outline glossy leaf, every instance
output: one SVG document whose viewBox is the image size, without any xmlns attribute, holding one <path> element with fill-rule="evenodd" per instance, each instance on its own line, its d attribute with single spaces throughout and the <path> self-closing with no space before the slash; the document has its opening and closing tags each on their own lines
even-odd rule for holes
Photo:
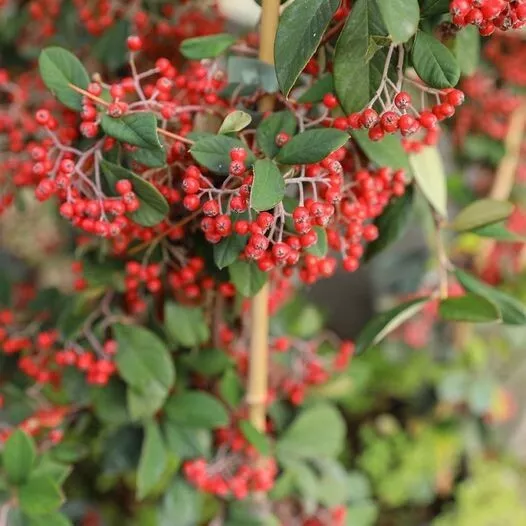
<svg viewBox="0 0 526 526">
<path fill-rule="evenodd" d="M 180 46 L 180 51 L 182 55 L 191 60 L 198 60 L 217 57 L 227 51 L 237 40 L 235 36 L 225 33 L 221 33 L 219 34 L 185 39 Z"/>
<path fill-rule="evenodd" d="M 281 131 L 291 136 L 295 134 L 297 126 L 297 121 L 295 116 L 289 111 L 281 111 L 272 114 L 261 122 L 258 127 L 256 133 L 256 138 L 259 148 L 270 158 L 274 158 L 281 149 L 276 144 L 276 137 Z"/>
<path fill-rule="evenodd" d="M 367 350 L 378 343 L 403 323 L 412 317 L 422 309 L 430 298 L 418 298 L 401 304 L 386 312 L 379 314 L 366 324 L 365 328 L 361 332 L 356 342 L 355 350 L 356 354 L 360 354 Z"/>
<path fill-rule="evenodd" d="M 320 78 L 316 79 L 314 83 L 306 90 L 302 94 L 297 100 L 301 103 L 317 103 L 322 101 L 325 94 L 334 92 L 334 79 L 332 73 L 324 73 Z"/>
<path fill-rule="evenodd" d="M 62 493 L 51 477 L 47 476 L 37 476 L 31 478 L 23 485 L 18 489 L 18 500 L 20 508 L 24 513 L 30 516 L 45 515 L 57 510 L 63 502 L 64 498 Z"/>
<path fill-rule="evenodd" d="M 501 320 L 500 313 L 496 305 L 483 297 L 478 295 L 468 293 L 463 296 L 447 298 L 441 301 L 439 305 L 439 314 L 444 320 L 477 323 L 492 322 Z"/>
<path fill-rule="evenodd" d="M 230 279 L 235 286 L 237 291 L 242 295 L 246 297 L 252 297 L 260 290 L 267 281 L 268 278 L 266 273 L 260 270 L 255 262 L 244 261 L 240 260 L 232 264 L 228 267 L 230 276 Z"/>
<path fill-rule="evenodd" d="M 417 185 L 433 208 L 442 216 L 447 216 L 447 188 L 446 177 L 441 157 L 436 147 L 426 147 L 419 153 L 410 155 L 410 162 Z"/>
<path fill-rule="evenodd" d="M 163 195 L 150 183 L 138 175 L 118 165 L 102 159 L 100 164 L 111 194 L 115 194 L 115 185 L 119 180 L 124 179 L 130 180 L 132 184 L 133 190 L 139 200 L 140 206 L 138 210 L 130 214 L 130 217 L 137 223 L 144 226 L 153 226 L 161 222 L 167 215 L 169 211 L 169 206 Z"/>
<path fill-rule="evenodd" d="M 506 293 L 496 289 L 482 282 L 472 275 L 457 268 L 455 274 L 459 282 L 467 291 L 485 298 L 496 305 L 501 314 L 503 323 L 511 325 L 522 325 L 526 324 L 526 306 L 512 296 Z"/>
<path fill-rule="evenodd" d="M 72 89 L 70 84 L 83 89 L 87 88 L 90 81 L 89 76 L 83 65 L 73 54 L 66 50 L 58 47 L 48 47 L 41 52 L 39 58 L 39 69 L 42 80 L 47 87 L 63 104 L 72 109 L 79 110 L 82 108 L 82 100 L 83 96 Z"/>
<path fill-rule="evenodd" d="M 416 32 L 418 27 L 420 15 L 420 10 L 418 0 L 377 0 L 384 22 L 393 43 L 398 44 L 407 42 Z"/>
<path fill-rule="evenodd" d="M 190 150 L 191 154 L 197 162 L 214 172 L 219 174 L 226 175 L 229 173 L 230 159 L 230 150 L 237 147 L 244 148 L 248 153 L 246 164 L 248 166 L 252 164 L 254 160 L 254 156 L 244 143 L 237 139 L 223 135 L 218 135 L 203 138 L 197 141 Z"/>
<path fill-rule="evenodd" d="M 491 199 L 482 199 L 472 203 L 458 214 L 452 223 L 451 227 L 455 230 L 461 232 L 468 231 L 495 223 L 503 220 L 510 216 L 515 206 L 510 202 Z"/>
<path fill-rule="evenodd" d="M 393 169 L 402 169 L 409 171 L 410 167 L 409 162 L 409 158 L 401 144 L 399 138 L 393 135 L 387 135 L 380 141 L 373 141 L 369 139 L 367 130 L 353 130 L 351 133 L 352 137 L 358 144 L 360 148 L 369 159 L 379 166 L 387 166 Z"/>
<path fill-rule="evenodd" d="M 308 130 L 293 137 L 290 141 L 285 144 L 276 157 L 276 160 L 284 164 L 310 164 L 318 162 L 324 159 L 331 153 L 346 144 L 349 139 L 349 135 L 342 131 L 332 128 L 330 129 L 318 129 Z"/>
<path fill-rule="evenodd" d="M 235 110 L 227 115 L 222 124 L 218 132 L 220 134 L 226 134 L 231 133 L 238 132 L 242 130 L 248 126 L 252 122 L 252 117 L 247 113 L 243 111 L 239 110 Z"/>
<path fill-rule="evenodd" d="M 106 114 L 102 115 L 101 126 L 105 133 L 121 142 L 144 148 L 155 150 L 163 148 L 157 132 L 157 120 L 155 115 L 151 112 L 137 112 L 126 114 L 118 118 L 114 118 Z"/>
<path fill-rule="evenodd" d="M 213 429 L 227 425 L 229 421 L 229 416 L 224 406 L 214 397 L 207 393 L 199 391 L 189 391 L 174 395 L 166 402 L 165 411 L 168 419 L 184 426 L 208 429 Z"/>
<path fill-rule="evenodd" d="M 33 439 L 23 431 L 19 429 L 11 434 L 4 447 L 2 455 L 3 461 L 3 467 L 9 481 L 14 484 L 20 484 L 26 481 L 30 474 L 34 466 L 36 458 L 36 447 Z"/>
<path fill-rule="evenodd" d="M 412 48 L 411 55 L 412 64 L 420 78 L 427 84 L 436 89 L 453 87 L 457 84 L 460 77 L 460 68 L 455 58 L 446 46 L 433 36 L 420 30 L 416 37 Z"/>
<path fill-rule="evenodd" d="M 247 238 L 236 234 L 232 234 L 213 246 L 214 261 L 218 268 L 221 269 L 225 268 L 237 261 L 247 242 Z"/>
<path fill-rule="evenodd" d="M 385 49 L 379 49 L 370 57 L 370 43 L 374 37 L 386 37 L 388 34 L 381 16 L 377 0 L 357 0 L 353 5 L 351 12 L 337 42 L 334 59 L 334 83 L 337 96 L 346 114 L 363 110 L 374 95 L 380 85 L 387 53 Z"/>
<path fill-rule="evenodd" d="M 137 499 L 142 500 L 151 493 L 161 480 L 167 466 L 167 453 L 165 443 L 158 425 L 155 421 L 149 421 L 145 426 L 145 432 L 137 473 Z"/>
<path fill-rule="evenodd" d="M 334 13 L 340 4 L 340 0 L 303 0 L 289 5 L 282 14 L 279 23 L 276 36 L 274 52 L 277 76 L 280 88 L 285 96 L 289 94 L 308 61 L 315 53 L 332 18 Z"/>
<path fill-rule="evenodd" d="M 283 200 L 285 193 L 285 182 L 283 176 L 275 163 L 268 159 L 255 161 L 254 168 L 254 180 L 252 185 L 250 201 L 251 207 L 257 211 L 262 211 L 271 209 Z"/>
<path fill-rule="evenodd" d="M 165 306 L 165 328 L 170 337 L 180 344 L 186 347 L 194 347 L 207 342 L 210 336 L 210 332 L 202 309 L 198 307 L 192 307 L 173 302 L 167 302 Z"/>
<path fill-rule="evenodd" d="M 253 426 L 251 422 L 247 420 L 241 420 L 239 423 L 240 430 L 247 441 L 249 443 L 260 453 L 265 456 L 268 456 L 270 453 L 270 445 L 268 437 Z"/>
</svg>

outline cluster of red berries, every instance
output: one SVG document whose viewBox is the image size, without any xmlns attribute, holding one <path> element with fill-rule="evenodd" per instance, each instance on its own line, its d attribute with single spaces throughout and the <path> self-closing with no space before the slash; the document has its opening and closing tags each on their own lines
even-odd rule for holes
<svg viewBox="0 0 526 526">
<path fill-rule="evenodd" d="M 302 517 L 302 526 L 343 526 L 346 524 L 347 510 L 344 506 L 338 506 L 328 509 L 324 508 L 320 508 L 313 513 L 306 517 Z"/>
<path fill-rule="evenodd" d="M 526 86 L 526 45 L 521 34 L 497 34 L 484 46 L 483 51 L 485 58 L 489 60 L 494 68 L 498 71 L 500 78 L 507 83 L 522 87 Z"/>
<path fill-rule="evenodd" d="M 451 117 L 455 114 L 455 107 L 460 106 L 464 101 L 464 93 L 456 88 L 439 91 L 441 102 L 428 109 L 418 111 L 413 108 L 411 95 L 403 90 L 397 93 L 393 100 L 393 107 L 379 114 L 375 109 L 370 107 L 361 112 L 351 114 L 348 118 L 348 125 L 353 129 L 368 129 L 370 140 L 379 141 L 387 134 L 395 133 L 399 131 L 404 138 L 413 135 L 421 129 L 425 130 L 427 134 L 423 142 L 427 145 L 435 145 L 438 137 L 438 126 L 439 122 Z"/>
<path fill-rule="evenodd" d="M 463 27 L 470 24 L 478 27 L 479 31 L 482 36 L 488 36 L 494 33 L 498 29 L 502 31 L 522 28 L 526 23 L 526 3 L 522 0 L 452 0 L 450 4 L 450 9 L 453 23 L 458 26 Z"/>
</svg>

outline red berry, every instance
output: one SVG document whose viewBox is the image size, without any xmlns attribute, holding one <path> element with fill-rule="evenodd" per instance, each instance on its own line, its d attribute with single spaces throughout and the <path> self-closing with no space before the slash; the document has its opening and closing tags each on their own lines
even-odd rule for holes
<svg viewBox="0 0 526 526">
<path fill-rule="evenodd" d="M 333 109 L 338 106 L 338 101 L 334 94 L 330 93 L 328 93 L 324 95 L 323 100 L 323 104 L 329 109 Z"/>
<path fill-rule="evenodd" d="M 122 179 L 117 182 L 115 186 L 116 191 L 121 195 L 124 195 L 132 191 L 133 189 L 131 181 L 130 181 L 126 179 Z"/>
<path fill-rule="evenodd" d="M 127 38 L 127 46 L 129 50 L 133 52 L 137 52 L 141 50 L 143 46 L 143 44 L 142 39 L 138 36 L 132 35 Z"/>
</svg>

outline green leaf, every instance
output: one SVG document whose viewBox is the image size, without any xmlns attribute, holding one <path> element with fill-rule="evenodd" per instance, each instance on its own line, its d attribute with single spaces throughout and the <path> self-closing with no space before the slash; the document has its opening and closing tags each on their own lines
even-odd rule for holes
<svg viewBox="0 0 526 526">
<path fill-rule="evenodd" d="M 212 436 L 210 430 L 182 426 L 177 422 L 172 422 L 168 420 L 162 425 L 169 451 L 173 452 L 182 460 L 200 457 L 209 458 L 212 446 Z"/>
<path fill-rule="evenodd" d="M 66 106 L 75 110 L 81 110 L 83 96 L 72 89 L 69 84 L 74 85 L 83 89 L 87 89 L 90 80 L 87 72 L 81 62 L 72 54 L 66 50 L 58 47 L 48 47 L 41 52 L 39 58 L 39 68 L 40 74 L 44 83 L 51 92 Z"/>
<path fill-rule="evenodd" d="M 239 260 L 235 262 L 228 267 L 230 276 L 230 279 L 235 286 L 237 291 L 242 295 L 246 297 L 253 297 L 263 286 L 267 281 L 268 277 L 266 273 L 260 270 L 256 263 L 252 262 Z"/>
<path fill-rule="evenodd" d="M 328 93 L 334 92 L 334 79 L 332 73 L 325 73 L 319 78 L 306 90 L 302 94 L 298 99 L 298 102 L 303 103 L 318 103 L 322 101 L 324 96 Z"/>
<path fill-rule="evenodd" d="M 334 13 L 340 5 L 340 0 L 304 0 L 299 2 L 294 2 L 287 7 L 280 18 L 276 36 L 274 52 L 277 76 L 281 91 L 287 97 L 307 63 L 316 51 L 331 20 Z"/>
<path fill-rule="evenodd" d="M 471 233 L 483 237 L 495 239 L 502 242 L 526 242 L 526 238 L 508 230 L 505 223 L 496 222 L 498 223 L 495 223 L 476 228 L 471 230 Z"/>
<path fill-rule="evenodd" d="M 197 346 L 208 341 L 210 337 L 210 332 L 203 313 L 202 309 L 198 307 L 189 307 L 173 302 L 167 302 L 165 306 L 165 324 L 166 330 L 170 337 L 185 347 L 192 347 Z"/>
<path fill-rule="evenodd" d="M 381 215 L 376 219 L 375 223 L 379 232 L 379 237 L 375 240 L 367 245 L 365 256 L 365 260 L 369 260 L 392 244 L 399 240 L 404 233 L 409 222 L 413 215 L 414 209 L 414 191 L 412 186 L 409 186 L 401 197 L 396 198 L 389 204 Z"/>
<path fill-rule="evenodd" d="M 114 118 L 106 114 L 102 115 L 101 126 L 105 133 L 119 141 L 143 148 L 152 149 L 152 150 L 161 149 L 162 145 L 157 134 L 157 120 L 155 115 L 151 112 L 137 112 L 126 114 L 118 118 Z"/>
<path fill-rule="evenodd" d="M 420 153 L 410 155 L 410 162 L 416 182 L 418 186 L 428 201 L 437 212 L 443 216 L 447 216 L 447 190 L 446 177 L 441 157 L 436 147 L 424 147 Z"/>
<path fill-rule="evenodd" d="M 460 68 L 455 58 L 446 46 L 433 36 L 420 30 L 415 39 L 411 52 L 411 58 L 414 68 L 421 79 L 429 86 L 437 89 L 453 87 L 457 84 L 460 77 Z"/>
<path fill-rule="evenodd" d="M 134 161 L 148 167 L 155 168 L 162 167 L 167 164 L 167 156 L 165 147 L 153 149 L 143 148 L 138 148 L 132 151 L 128 152 L 129 157 Z"/>
<path fill-rule="evenodd" d="M 202 495 L 192 486 L 187 483 L 181 478 L 177 478 L 172 483 L 164 495 L 161 511 L 161 518 L 159 526 L 174 526 L 174 518 L 176 518 L 178 526 L 194 526 L 200 522 L 202 507 Z"/>
<path fill-rule="evenodd" d="M 373 141 L 369 138 L 367 130 L 353 130 L 351 134 L 353 139 L 357 142 L 360 148 L 370 160 L 379 166 L 387 166 L 393 169 L 402 169 L 409 171 L 410 167 L 409 162 L 409 158 L 402 145 L 398 137 L 389 134 L 380 141 Z"/>
<path fill-rule="evenodd" d="M 167 395 L 163 390 L 143 390 L 128 386 L 126 391 L 127 409 L 128 412 L 132 421 L 137 421 L 152 417 L 154 416 L 163 405 Z"/>
<path fill-rule="evenodd" d="M 63 496 L 59 488 L 54 482 L 52 478 L 48 476 L 39 476 L 30 478 L 27 483 L 20 487 L 18 493 L 18 498 L 20 509 L 26 514 L 31 516 L 36 515 L 43 515 L 48 514 L 56 510 L 60 507 L 64 500 Z"/>
<path fill-rule="evenodd" d="M 257 211 L 269 210 L 282 201 L 285 194 L 285 182 L 283 176 L 275 163 L 268 159 L 257 160 L 254 165 L 254 180 L 252 185 L 250 201 L 251 207 Z"/>
<path fill-rule="evenodd" d="M 285 144 L 276 157 L 276 160 L 284 164 L 312 164 L 320 161 L 339 148 L 346 144 L 349 139 L 349 135 L 342 131 L 333 128 L 329 129 L 318 129 L 308 130 L 293 137 L 290 141 Z"/>
<path fill-rule="evenodd" d="M 270 453 L 270 443 L 268 437 L 253 426 L 252 423 L 247 420 L 241 420 L 239 423 L 240 430 L 245 438 L 251 445 L 255 447 L 258 452 L 267 457 Z"/>
<path fill-rule="evenodd" d="M 450 0 L 420 0 L 421 8 L 421 17 L 428 17 L 440 15 L 449 13 Z"/>
<path fill-rule="evenodd" d="M 469 293 L 463 296 L 447 298 L 441 301 L 439 305 L 439 313 L 442 318 L 451 321 L 456 321 L 476 323 L 499 321 L 501 318 L 498 308 L 493 303 L 481 296 Z"/>
<path fill-rule="evenodd" d="M 374 526 L 377 522 L 380 513 L 378 504 L 371 500 L 358 502 L 347 507 L 347 514 L 348 520 L 346 524 L 348 526 Z"/>
<path fill-rule="evenodd" d="M 453 44 L 453 51 L 461 72 L 464 76 L 471 76 L 477 71 L 480 60 L 481 37 L 477 27 L 473 25 L 468 25 L 459 31 L 456 35 Z"/>
<path fill-rule="evenodd" d="M 511 325 L 522 325 L 526 324 L 526 307 L 519 301 L 515 298 L 482 282 L 473 276 L 457 268 L 455 274 L 459 282 L 467 291 L 485 298 L 496 305 L 502 316 L 503 323 Z"/>
<path fill-rule="evenodd" d="M 225 52 L 236 42 L 237 38 L 231 34 L 222 33 L 213 35 L 186 39 L 180 44 L 180 51 L 182 55 L 191 60 L 198 60 L 217 57 Z"/>
<path fill-rule="evenodd" d="M 101 159 L 100 163 L 102 170 L 107 182 L 113 193 L 115 193 L 115 185 L 118 180 L 125 179 L 129 180 L 132 184 L 133 190 L 140 202 L 140 206 L 138 210 L 130 214 L 130 217 L 137 223 L 144 226 L 153 226 L 161 222 L 167 215 L 169 211 L 169 205 L 164 197 L 153 185 L 129 170 L 118 165 L 105 160 Z"/>
<path fill-rule="evenodd" d="M 91 53 L 111 70 L 114 71 L 125 65 L 128 59 L 128 51 L 126 43 L 126 39 L 130 32 L 130 24 L 126 19 L 121 19 L 115 21 L 97 40 L 91 49 Z"/>
<path fill-rule="evenodd" d="M 168 350 L 162 341 L 153 333 L 141 327 L 128 325 L 114 325 L 114 333 L 119 345 L 117 354 L 115 358 L 118 371 L 128 385 L 143 396 L 149 395 L 157 401 L 154 408 L 152 408 L 152 413 L 161 407 L 175 381 L 175 372 L 173 362 Z"/>
<path fill-rule="evenodd" d="M 514 209 L 514 205 L 510 202 L 491 199 L 482 199 L 472 203 L 458 214 L 452 223 L 451 227 L 455 230 L 461 232 L 468 231 L 502 221 L 510 216 Z"/>
<path fill-rule="evenodd" d="M 231 234 L 220 242 L 214 245 L 213 248 L 214 261 L 218 268 L 221 269 L 227 267 L 239 259 L 240 255 L 243 251 L 247 242 L 247 238 L 236 234 Z"/>
<path fill-rule="evenodd" d="M 17 485 L 26 481 L 33 469 L 36 457 L 36 450 L 34 440 L 20 429 L 12 433 L 6 443 L 2 454 L 3 462 L 3 466 L 8 479 L 12 483 Z"/>
<path fill-rule="evenodd" d="M 225 352 L 221 349 L 199 349 L 199 352 L 193 352 L 182 358 L 183 362 L 192 370 L 204 376 L 215 376 L 224 372 L 231 363 L 231 360 Z"/>
<path fill-rule="evenodd" d="M 372 37 L 384 37 L 388 35 L 381 16 L 377 0 L 357 0 L 353 5 L 351 12 L 336 44 L 334 60 L 334 82 L 337 96 L 346 114 L 362 111 L 374 95 L 380 85 L 387 54 L 386 49 L 380 49 L 370 58 L 370 45 Z"/>
<path fill-rule="evenodd" d="M 505 147 L 501 141 L 497 141 L 487 136 L 479 134 L 469 134 L 465 140 L 463 146 L 462 154 L 472 161 L 479 161 L 488 163 L 493 166 L 497 166 L 504 156 L 505 154 Z"/>
<path fill-rule="evenodd" d="M 214 172 L 219 174 L 226 175 L 229 173 L 230 159 L 230 150 L 239 147 L 244 148 L 247 152 L 248 156 L 246 162 L 247 165 L 251 165 L 254 161 L 253 153 L 248 149 L 244 143 L 237 139 L 223 135 L 206 137 L 199 140 L 190 148 L 190 153 L 197 162 Z"/>
<path fill-rule="evenodd" d="M 121 381 L 117 379 L 112 379 L 105 387 L 97 386 L 92 390 L 92 400 L 94 413 L 103 423 L 117 425 L 121 425 L 129 420 L 126 403 L 126 385 Z"/>
<path fill-rule="evenodd" d="M 237 408 L 241 402 L 243 397 L 243 385 L 237 373 L 232 369 L 228 369 L 223 375 L 219 383 L 219 394 L 224 401 L 233 408 Z"/>
<path fill-rule="evenodd" d="M 72 522 L 64 514 L 56 512 L 58 513 L 54 513 L 43 515 L 38 515 L 26 518 L 28 519 L 27 526 L 72 526 Z"/>
<path fill-rule="evenodd" d="M 353 494 L 351 485 L 349 483 L 349 475 L 340 463 L 331 459 L 325 459 L 321 462 L 317 462 L 317 467 L 320 472 L 320 476 L 318 480 L 317 489 L 317 496 L 319 501 L 324 505 L 330 508 L 346 503 Z"/>
<path fill-rule="evenodd" d="M 335 458 L 341 451 L 344 445 L 345 433 L 345 424 L 341 415 L 333 406 L 326 404 L 318 404 L 302 411 L 299 415 L 285 431 L 277 443 L 277 454 L 280 459 L 295 458 L 317 459 L 321 457 Z"/>
<path fill-rule="evenodd" d="M 227 411 L 223 405 L 215 398 L 207 393 L 199 391 L 188 391 L 174 395 L 166 403 L 165 410 L 167 418 L 184 426 L 208 429 L 213 429 L 228 425 L 229 421 L 229 416 Z"/>
<path fill-rule="evenodd" d="M 259 88 L 268 93 L 276 93 L 279 89 L 275 67 L 256 58 L 237 56 L 229 56 L 227 63 L 227 77 L 230 83 L 246 86 L 254 86 Z"/>
<path fill-rule="evenodd" d="M 369 321 L 361 332 L 356 342 L 355 350 L 356 354 L 360 354 L 367 350 L 372 346 L 378 343 L 390 333 L 421 310 L 430 298 L 418 298 L 401 304 L 386 312 L 379 314 Z"/>
<path fill-rule="evenodd" d="M 167 466 L 167 453 L 163 438 L 157 423 L 153 421 L 149 421 L 145 426 L 145 435 L 141 451 L 137 474 L 137 496 L 138 500 L 142 500 L 151 493 L 160 481 Z"/>
<path fill-rule="evenodd" d="M 317 239 L 316 243 L 312 246 L 306 249 L 308 253 L 320 258 L 326 257 L 328 250 L 328 244 L 327 233 L 325 229 L 316 225 L 313 229 L 317 235 Z"/>
<path fill-rule="evenodd" d="M 222 124 L 218 132 L 220 134 L 225 134 L 238 132 L 242 130 L 248 126 L 252 122 L 252 117 L 247 113 L 243 111 L 239 110 L 235 110 L 227 115 Z"/>
<path fill-rule="evenodd" d="M 258 145 L 266 156 L 273 159 L 281 149 L 276 144 L 276 137 L 281 131 L 291 136 L 295 134 L 297 127 L 297 121 L 295 116 L 289 111 L 281 111 L 272 114 L 260 123 L 256 131 L 256 138 Z"/>
<path fill-rule="evenodd" d="M 62 485 L 68 477 L 72 471 L 72 467 L 64 463 L 53 460 L 49 453 L 44 453 L 40 458 L 38 464 L 32 472 L 32 476 L 36 477 L 41 476 L 50 476 L 58 486 Z"/>
<path fill-rule="evenodd" d="M 385 25 L 394 44 L 399 44 L 407 42 L 417 31 L 420 17 L 420 10 L 418 0 L 377 0 Z"/>
</svg>

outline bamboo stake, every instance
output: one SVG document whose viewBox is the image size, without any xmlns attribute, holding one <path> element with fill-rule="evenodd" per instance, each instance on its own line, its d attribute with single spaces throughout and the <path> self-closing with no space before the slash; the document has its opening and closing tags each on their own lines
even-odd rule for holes
<svg viewBox="0 0 526 526">
<path fill-rule="evenodd" d="M 251 322 L 250 361 L 247 395 L 247 401 L 249 408 L 249 420 L 255 428 L 263 432 L 265 431 L 266 411 L 266 403 L 268 387 L 268 365 L 269 355 L 268 350 L 269 316 L 268 308 L 269 298 L 269 285 L 267 282 L 254 298 L 252 303 Z M 279 19 L 280 0 L 262 0 L 262 13 L 260 31 L 260 40 L 259 59 L 269 64 L 274 64 L 274 42 Z M 271 111 L 274 106 L 274 96 L 266 95 L 261 100 L 259 104 L 260 111 Z"/>
</svg>

